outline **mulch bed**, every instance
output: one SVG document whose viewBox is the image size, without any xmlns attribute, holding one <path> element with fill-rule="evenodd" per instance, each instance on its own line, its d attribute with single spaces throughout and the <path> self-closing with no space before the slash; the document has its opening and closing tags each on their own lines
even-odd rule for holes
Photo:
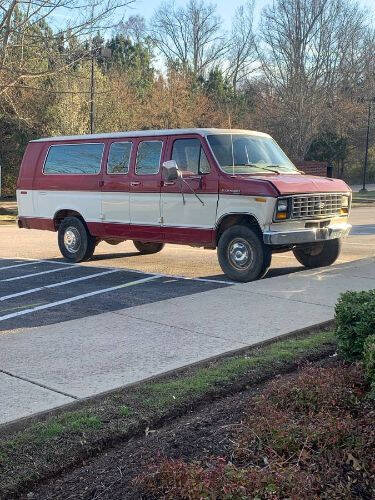
<svg viewBox="0 0 375 500">
<path fill-rule="evenodd" d="M 116 447 L 63 477 L 50 481 L 22 498 L 45 499 L 128 499 L 145 498 L 132 482 L 135 477 L 141 473 L 147 471 L 148 466 L 157 456 L 166 456 L 172 458 L 189 460 L 203 458 L 208 455 L 230 456 L 232 447 L 231 436 L 234 428 L 245 415 L 245 411 L 250 397 L 261 389 L 251 389 L 211 404 L 158 430 L 148 430 L 148 435 Z"/>
<path fill-rule="evenodd" d="M 189 462 L 206 459 L 211 456 L 222 457 L 228 461 L 235 461 L 233 440 L 239 427 L 249 413 L 249 402 L 254 396 L 263 393 L 264 383 L 260 385 L 206 405 L 174 421 L 160 429 L 147 429 L 144 436 L 119 444 L 100 456 L 88 461 L 82 466 L 62 476 L 49 481 L 30 491 L 21 498 L 36 499 L 139 499 L 161 498 L 139 489 L 134 483 L 134 478 L 147 473 L 151 464 L 165 457 Z M 330 367 L 338 365 L 337 358 L 329 358 L 318 362 L 319 366 Z M 297 371 L 293 373 L 276 377 L 282 380 L 289 380 L 297 375 Z M 372 498 L 361 490 L 361 496 L 354 495 L 349 498 Z M 268 498 L 278 498 L 276 495 Z"/>
</svg>

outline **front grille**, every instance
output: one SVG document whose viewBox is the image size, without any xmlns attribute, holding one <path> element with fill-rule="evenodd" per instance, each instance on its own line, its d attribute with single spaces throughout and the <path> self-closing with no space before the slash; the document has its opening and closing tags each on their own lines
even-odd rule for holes
<svg viewBox="0 0 375 500">
<path fill-rule="evenodd" d="M 293 219 L 297 219 L 318 218 L 335 216 L 340 215 L 340 211 L 342 206 L 342 201 L 343 195 L 339 193 L 324 193 L 326 194 L 308 195 L 298 195 L 292 197 L 292 208 L 291 215 Z"/>
</svg>

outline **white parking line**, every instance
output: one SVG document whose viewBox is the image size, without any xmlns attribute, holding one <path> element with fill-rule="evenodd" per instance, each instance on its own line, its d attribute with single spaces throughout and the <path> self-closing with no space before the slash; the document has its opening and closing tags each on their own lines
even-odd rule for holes
<svg viewBox="0 0 375 500">
<path fill-rule="evenodd" d="M 0 271 L 2 271 L 4 269 L 12 269 L 13 267 L 30 266 L 32 264 L 39 264 L 44 261 L 39 260 L 41 261 L 33 262 L 24 262 L 21 264 L 13 264 L 10 266 L 8 266 L 0 267 Z"/>
<path fill-rule="evenodd" d="M 52 284 L 41 286 L 36 288 L 23 291 L 0 297 L 0 302 L 8 299 L 25 295 L 39 291 L 49 288 L 53 288 L 77 282 L 86 280 L 105 275 L 122 271 L 119 269 L 115 269 L 106 271 L 102 272 L 69 280 Z"/>
<path fill-rule="evenodd" d="M 175 279 L 195 281 L 233 285 L 238 283 L 227 280 L 219 280 L 207 278 L 200 278 L 190 277 L 178 275 L 173 275 L 158 273 L 154 273 L 146 271 L 136 269 L 121 267 L 123 268 L 115 268 L 122 271 L 129 272 L 142 275 L 146 274 L 154 276 Z M 45 260 L 43 262 L 51 263 L 73 267 L 81 267 L 86 263 L 70 263 L 61 261 Z M 94 265 L 96 266 L 89 266 L 90 268 L 101 269 L 105 270 L 114 269 L 113 267 Z M 29 260 L 35 262 L 38 260 L 36 259 L 24 258 L 24 260 Z"/>
<path fill-rule="evenodd" d="M 40 272 L 28 274 L 26 275 L 14 277 L 6 279 L 0 280 L 0 282 L 8 282 L 27 278 L 45 274 L 53 273 L 55 272 L 67 270 L 67 269 L 76 267 L 72 265 L 64 268 L 53 268 L 55 269 Z"/>
<path fill-rule="evenodd" d="M 0 321 L 2 321 L 46 309 L 69 303 L 89 297 L 108 292 L 132 286 L 147 282 L 161 277 L 157 275 L 152 276 L 138 280 L 115 286 L 90 292 L 76 296 L 61 300 L 37 306 L 27 309 L 22 310 L 17 312 L 8 314 L 0 317 Z"/>
</svg>

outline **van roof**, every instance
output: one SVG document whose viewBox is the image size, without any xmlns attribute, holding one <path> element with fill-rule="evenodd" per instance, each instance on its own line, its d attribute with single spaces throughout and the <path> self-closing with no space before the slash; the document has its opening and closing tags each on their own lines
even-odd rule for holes
<svg viewBox="0 0 375 500">
<path fill-rule="evenodd" d="M 37 139 L 30 142 L 50 142 L 71 140 L 115 138 L 132 137 L 142 137 L 171 135 L 192 134 L 198 134 L 204 136 L 215 134 L 248 134 L 256 136 L 270 137 L 268 134 L 256 131 L 237 129 L 200 128 L 189 128 L 185 129 L 170 129 L 150 130 L 132 131 L 82 135 L 60 136 Z"/>
</svg>

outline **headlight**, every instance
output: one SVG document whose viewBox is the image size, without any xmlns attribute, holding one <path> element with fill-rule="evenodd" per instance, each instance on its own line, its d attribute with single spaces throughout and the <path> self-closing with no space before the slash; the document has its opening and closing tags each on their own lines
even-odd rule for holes
<svg viewBox="0 0 375 500">
<path fill-rule="evenodd" d="M 276 209 L 276 213 L 275 218 L 278 220 L 283 220 L 288 218 L 288 199 L 283 199 L 281 198 L 277 200 Z"/>
<path fill-rule="evenodd" d="M 348 215 L 349 211 L 350 199 L 350 195 L 343 195 L 341 201 L 341 209 L 340 211 L 341 215 Z"/>
<path fill-rule="evenodd" d="M 342 208 L 348 208 L 349 206 L 349 196 L 345 195 L 343 195 L 342 198 Z"/>
</svg>

